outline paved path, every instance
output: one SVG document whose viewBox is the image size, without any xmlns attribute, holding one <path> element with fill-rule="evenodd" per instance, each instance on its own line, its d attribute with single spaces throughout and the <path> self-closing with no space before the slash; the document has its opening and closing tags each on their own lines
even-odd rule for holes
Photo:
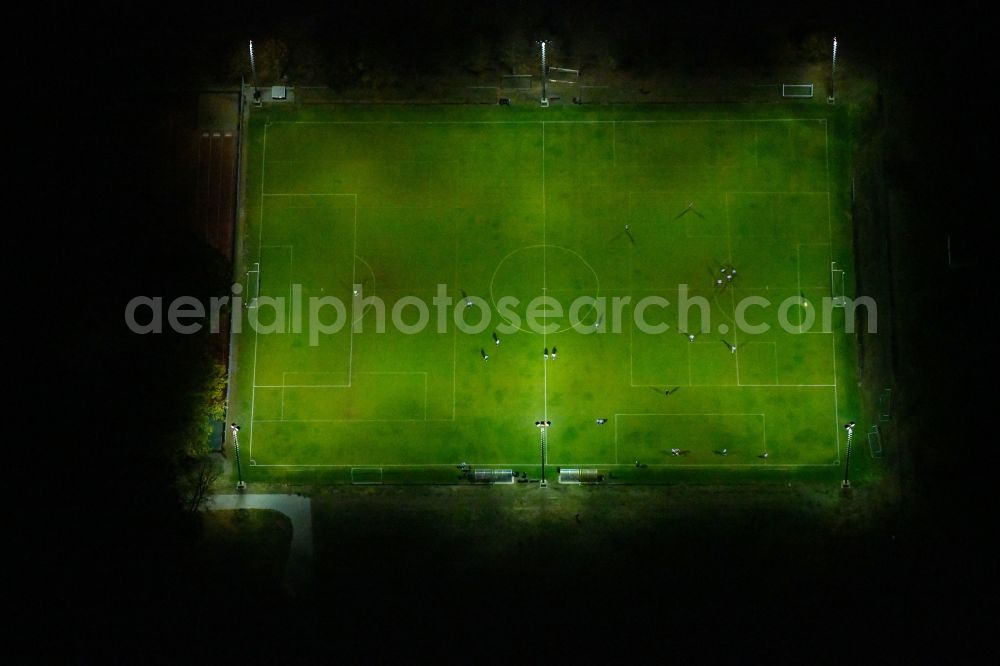
<svg viewBox="0 0 1000 666">
<path fill-rule="evenodd" d="M 313 588 L 313 539 L 312 532 L 311 499 L 297 495 L 269 494 L 234 494 L 230 495 L 217 495 L 208 510 L 258 509 L 268 509 L 277 511 L 289 517 L 293 530 L 285 578 L 286 589 L 295 596 L 308 596 Z"/>
</svg>

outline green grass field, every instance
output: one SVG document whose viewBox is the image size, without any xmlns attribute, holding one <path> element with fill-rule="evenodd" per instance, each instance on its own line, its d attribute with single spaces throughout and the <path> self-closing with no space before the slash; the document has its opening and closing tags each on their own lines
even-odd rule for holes
<svg viewBox="0 0 1000 666">
<path fill-rule="evenodd" d="M 663 481 L 693 475 L 741 480 L 779 471 L 835 477 L 841 470 L 846 423 L 858 407 L 854 335 L 844 334 L 844 310 L 834 308 L 828 332 L 822 330 L 823 301 L 831 296 L 831 261 L 843 267 L 850 296 L 853 269 L 844 139 L 832 106 L 802 103 L 759 107 L 641 109 L 601 108 L 280 108 L 254 112 L 250 120 L 238 278 L 257 307 L 244 309 L 243 333 L 235 336 L 230 420 L 239 422 L 245 476 L 252 480 L 311 478 L 332 481 L 454 482 L 458 463 L 540 473 L 541 438 L 534 421 L 549 420 L 546 463 L 550 482 L 559 466 L 596 469 L 625 481 Z M 312 298 L 335 297 L 346 305 L 342 329 L 317 336 L 309 312 Z M 530 330 L 526 304 L 544 294 L 563 305 L 561 317 L 548 308 L 538 319 L 548 331 Z M 706 306 L 690 308 L 692 342 L 679 329 L 678 285 Z M 643 332 L 634 319 L 635 305 L 649 295 L 666 298 L 671 305 L 652 304 L 643 313 L 648 325 L 667 324 L 664 332 Z M 476 334 L 457 329 L 454 314 L 471 326 L 484 317 L 480 307 L 466 308 L 463 292 L 486 303 L 491 323 Z M 746 320 L 771 327 L 756 333 L 734 326 L 738 306 L 752 296 L 772 303 L 746 309 Z M 271 324 L 279 316 L 287 332 L 266 334 L 252 331 L 250 317 Z M 386 303 L 385 332 L 377 332 L 377 308 L 358 301 L 374 295 Z M 428 323 L 419 333 L 420 307 L 404 301 L 393 324 L 393 306 L 413 296 L 427 304 Z M 440 310 L 432 300 L 441 288 L 455 303 Z M 519 299 L 505 316 L 495 307 L 502 296 Z M 723 267 L 738 269 L 735 278 L 717 287 Z M 617 327 L 611 305 L 628 297 Z M 320 320 L 333 323 L 336 310 L 328 306 Z M 558 358 L 543 359 L 544 349 L 558 348 Z M 606 298 L 604 315 L 594 307 Z"/>
</svg>

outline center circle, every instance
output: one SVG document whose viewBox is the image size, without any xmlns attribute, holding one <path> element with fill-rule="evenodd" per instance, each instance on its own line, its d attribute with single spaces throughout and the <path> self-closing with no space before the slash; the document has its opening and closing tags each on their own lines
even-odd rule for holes
<svg viewBox="0 0 1000 666">
<path fill-rule="evenodd" d="M 501 259 L 493 273 L 490 284 L 490 297 L 494 310 L 498 311 L 496 302 L 505 297 L 513 297 L 519 300 L 514 310 L 522 314 L 530 301 L 541 296 L 548 296 L 559 302 L 563 310 L 562 317 L 567 320 L 567 325 L 554 332 L 558 333 L 573 328 L 569 320 L 569 310 L 573 301 L 582 296 L 597 298 L 600 291 L 600 283 L 596 272 L 583 256 L 571 249 L 556 245 L 538 244 L 515 249 Z M 595 316 L 593 305 L 587 305 L 580 311 L 578 317 L 584 321 Z M 539 333 L 517 325 L 519 331 Z M 513 325 L 509 318 L 503 317 L 507 323 Z"/>
</svg>

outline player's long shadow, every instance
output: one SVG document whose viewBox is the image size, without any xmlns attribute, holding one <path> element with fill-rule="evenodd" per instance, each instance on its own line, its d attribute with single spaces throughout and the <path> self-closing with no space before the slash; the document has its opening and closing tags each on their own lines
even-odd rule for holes
<svg viewBox="0 0 1000 666">
<path fill-rule="evenodd" d="M 690 212 L 695 214 L 697 216 L 702 219 L 708 219 L 698 211 L 692 208 L 685 208 L 682 212 L 675 216 L 674 220 L 680 219 Z"/>
</svg>

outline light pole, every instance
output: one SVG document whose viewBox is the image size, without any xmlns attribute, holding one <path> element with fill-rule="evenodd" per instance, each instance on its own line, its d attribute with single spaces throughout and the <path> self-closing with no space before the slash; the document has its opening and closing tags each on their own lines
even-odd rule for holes
<svg viewBox="0 0 1000 666">
<path fill-rule="evenodd" d="M 834 81 L 836 66 L 838 42 L 836 37 L 833 38 L 831 74 L 830 83 L 830 92 L 828 98 L 828 103 L 833 103 L 835 98 L 834 95 Z"/>
<path fill-rule="evenodd" d="M 254 89 L 253 98 L 256 104 L 260 104 L 260 93 L 257 86 L 256 69 L 254 49 L 252 39 L 249 42 L 249 53 L 252 77 L 252 84 Z"/>
<path fill-rule="evenodd" d="M 540 421 L 536 421 L 535 424 L 540 430 L 541 449 L 541 472 L 540 487 L 544 488 L 547 487 L 547 482 L 545 474 L 545 469 L 547 449 L 547 428 L 551 426 L 551 421 L 545 420 Z"/>
<path fill-rule="evenodd" d="M 844 425 L 844 427 L 847 432 L 847 439 L 846 458 L 844 479 L 842 483 L 842 488 L 846 489 L 850 488 L 850 484 L 848 476 L 850 459 L 852 448 L 853 432 L 856 425 L 854 421 L 851 421 Z"/>
<path fill-rule="evenodd" d="M 541 107 L 548 107 L 548 101 L 546 88 L 547 70 L 547 45 L 551 40 L 540 40 L 539 42 L 541 46 L 541 61 L 542 83 Z"/>
<path fill-rule="evenodd" d="M 245 490 L 246 485 L 242 478 L 240 452 L 238 434 L 240 427 L 234 421 L 231 426 L 238 474 L 238 480 L 237 489 L 241 491 Z"/>
</svg>

